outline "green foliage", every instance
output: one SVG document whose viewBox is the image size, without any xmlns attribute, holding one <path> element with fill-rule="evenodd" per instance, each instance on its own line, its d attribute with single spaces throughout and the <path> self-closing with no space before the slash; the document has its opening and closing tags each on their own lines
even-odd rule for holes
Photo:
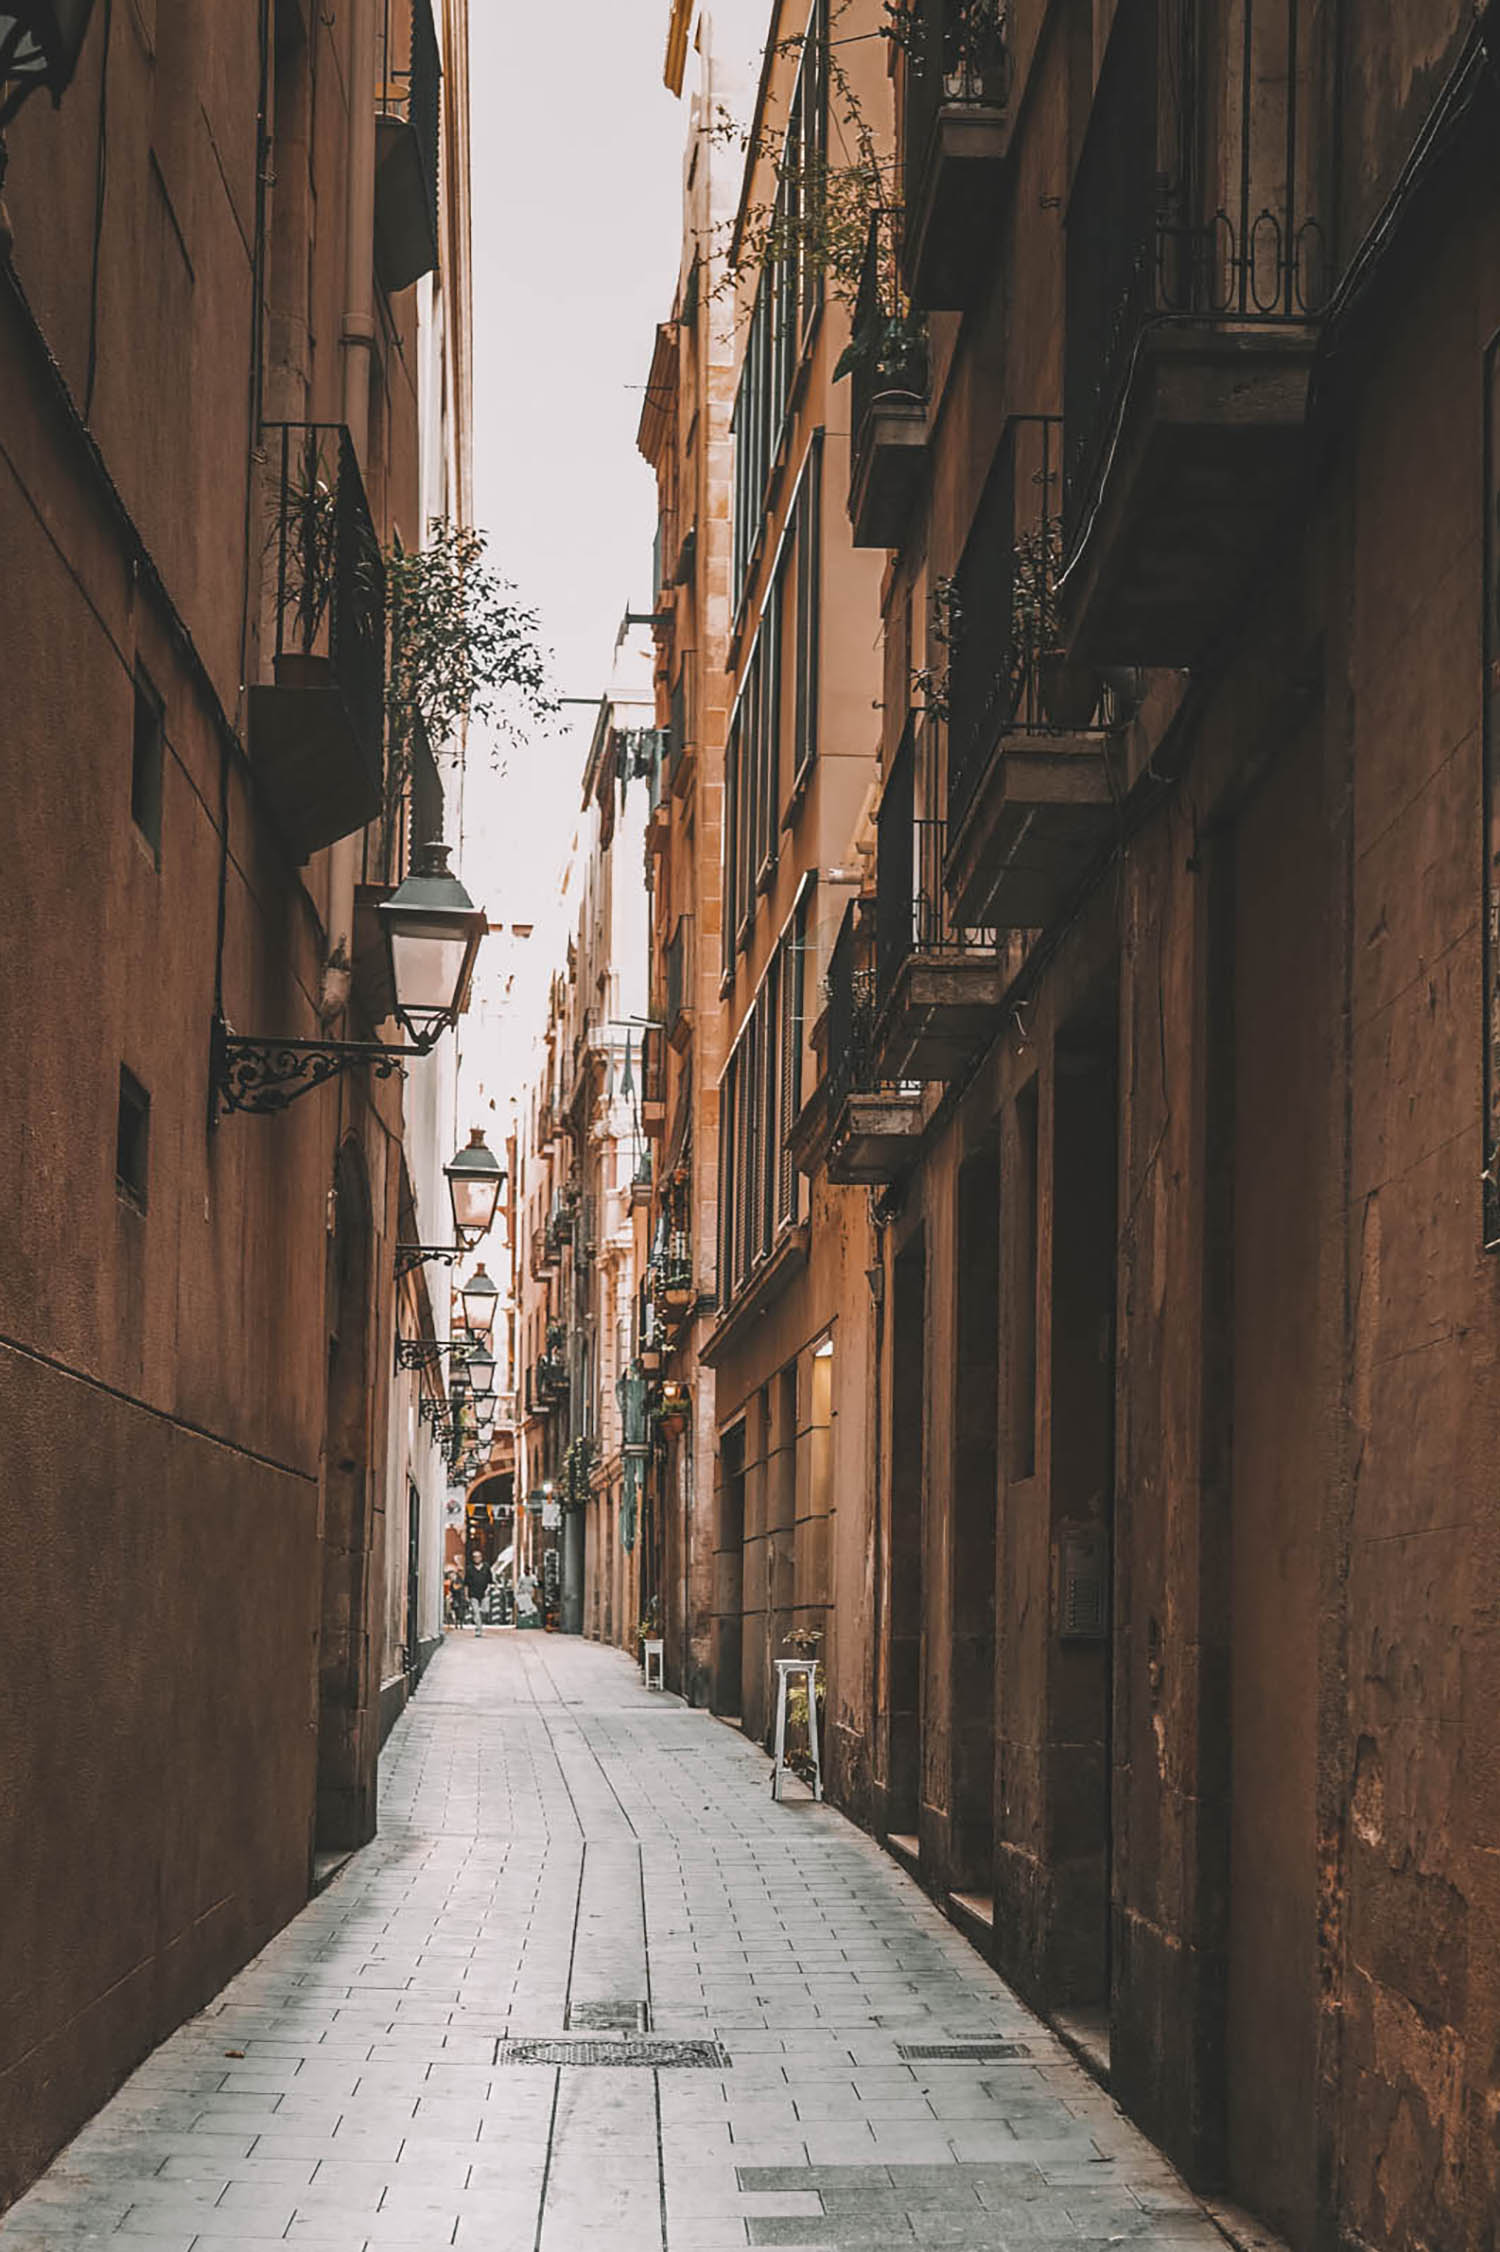
<svg viewBox="0 0 1500 2252">
<path fill-rule="evenodd" d="M 559 708 L 548 681 L 548 661 L 540 646 L 538 613 L 516 601 L 514 588 L 485 561 L 486 535 L 445 518 L 433 518 L 426 546 L 412 551 L 396 539 L 385 556 L 390 656 L 386 695 L 387 741 L 385 848 L 388 861 L 397 815 L 412 768 L 413 738 L 419 722 L 435 752 L 477 720 L 496 722 L 506 734 L 517 736 L 523 719 L 544 722 Z"/>
<path fill-rule="evenodd" d="M 962 603 L 956 578 L 938 577 L 932 589 L 929 646 L 936 646 L 945 653 L 942 663 L 915 669 L 912 674 L 912 690 L 925 712 L 930 716 L 946 722 L 950 715 L 950 692 L 952 653 L 961 638 L 963 627 Z"/>
<path fill-rule="evenodd" d="M 514 588 L 485 561 L 485 534 L 442 518 L 434 518 L 425 547 L 410 551 L 396 540 L 386 557 L 391 656 L 388 701 L 393 725 L 407 725 L 405 715 L 418 711 L 433 745 L 441 745 L 475 718 L 515 730 L 515 708 L 539 721 L 554 716 L 558 704 L 548 684 L 547 661 L 538 643 L 538 614 L 516 601 Z"/>
<path fill-rule="evenodd" d="M 828 88 L 828 144 L 841 152 L 836 158 L 814 152 L 815 141 L 771 128 L 756 135 L 741 135 L 721 109 L 714 132 L 741 140 L 750 165 L 763 160 L 771 164 L 775 185 L 771 199 L 749 205 L 741 216 L 738 241 L 721 286 L 734 287 L 744 275 L 782 264 L 825 277 L 835 297 L 852 309 L 858 296 L 872 214 L 890 207 L 893 160 L 879 156 L 875 134 L 839 56 L 836 27 L 853 0 L 833 0 L 825 54 Z M 778 42 L 777 55 L 801 55 L 807 41 L 803 34 Z"/>
</svg>

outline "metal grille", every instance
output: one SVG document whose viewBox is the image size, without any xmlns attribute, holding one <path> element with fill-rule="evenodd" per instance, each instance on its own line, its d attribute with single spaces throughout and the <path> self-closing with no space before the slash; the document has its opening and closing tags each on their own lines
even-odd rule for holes
<svg viewBox="0 0 1500 2252">
<path fill-rule="evenodd" d="M 719 2043 L 708 2040 L 678 2040 L 639 2037 L 622 2039 L 520 2039 L 501 2042 L 498 2061 L 503 2065 L 610 2067 L 639 2067 L 649 2069 L 691 2068 L 717 2070 L 729 2069 L 730 2059 Z"/>
<path fill-rule="evenodd" d="M 1002 2041 L 972 2041 L 968 2042 L 910 2043 L 898 2044 L 898 2055 L 903 2061 L 962 2062 L 998 2062 L 1027 2057 L 1030 2052 L 1024 2044 Z"/>
<path fill-rule="evenodd" d="M 1109 1548 L 1106 1534 L 1100 1528 L 1080 1528 L 1064 1533 L 1061 1543 L 1059 1606 L 1059 1633 L 1065 1640 L 1106 1640 L 1109 1627 Z"/>
</svg>

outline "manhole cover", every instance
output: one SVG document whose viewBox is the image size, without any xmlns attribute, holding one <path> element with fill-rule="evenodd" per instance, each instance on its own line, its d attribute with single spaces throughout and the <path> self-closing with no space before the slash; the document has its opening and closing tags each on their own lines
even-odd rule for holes
<svg viewBox="0 0 1500 2252">
<path fill-rule="evenodd" d="M 579 2002 L 568 2009 L 568 2028 L 573 2031 L 612 2031 L 639 2034 L 649 2031 L 648 2007 L 644 2001 L 622 2001 Z"/>
<path fill-rule="evenodd" d="M 1000 2062 L 1028 2056 L 1029 2051 L 1023 2044 L 1000 2041 L 898 2044 L 898 2055 L 904 2061 L 951 2061 Z"/>
<path fill-rule="evenodd" d="M 511 2065 L 727 2069 L 731 2061 L 723 2048 L 715 2041 L 630 2037 L 623 2039 L 518 2039 L 501 2042 L 499 2062 Z"/>
</svg>

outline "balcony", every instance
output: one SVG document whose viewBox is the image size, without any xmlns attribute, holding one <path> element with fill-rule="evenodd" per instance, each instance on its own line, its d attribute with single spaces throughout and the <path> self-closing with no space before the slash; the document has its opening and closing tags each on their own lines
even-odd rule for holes
<svg viewBox="0 0 1500 2252">
<path fill-rule="evenodd" d="M 671 797 L 669 785 L 669 769 L 671 743 L 669 730 L 651 730 L 648 768 L 646 773 L 647 801 L 647 827 L 646 840 L 648 852 L 654 854 L 665 849 L 671 826 Z"/>
<path fill-rule="evenodd" d="M 922 310 L 964 310 L 978 301 L 994 272 L 1005 195 L 1011 125 L 1012 61 L 1007 42 L 1004 0 L 917 0 L 901 20 L 899 36 L 904 52 L 904 194 L 907 217 L 903 254 L 904 275 L 912 304 Z"/>
<path fill-rule="evenodd" d="M 850 340 L 839 366 L 851 381 L 851 459 L 848 507 L 855 547 L 889 548 L 899 544 L 926 471 L 928 362 L 925 326 L 905 304 L 898 278 L 899 213 L 887 210 L 872 214 Z"/>
<path fill-rule="evenodd" d="M 539 1356 L 528 1372 L 527 1389 L 527 1410 L 530 1415 L 549 1415 L 569 1397 L 569 1380 L 567 1368 L 560 1356 L 549 1352 Z"/>
<path fill-rule="evenodd" d="M 1314 79 L 1319 48 L 1299 19 L 1306 0 L 1258 0 L 1229 51 L 1181 52 L 1150 7 L 1121 8 L 1107 52 L 1067 214 L 1063 607 L 1071 645 L 1098 664 L 1188 667 L 1203 661 L 1249 594 L 1261 555 L 1305 479 L 1307 395 L 1329 264 L 1316 172 L 1329 135 Z M 1190 173 L 1178 152 L 1194 149 Z"/>
<path fill-rule="evenodd" d="M 1016 417 L 1008 424 L 955 576 L 958 627 L 948 677 L 947 849 L 943 880 L 959 926 L 1015 930 L 1043 929 L 1055 920 L 1118 825 L 1109 726 L 1121 705 L 1097 673 L 1070 660 L 1063 645 L 1060 609 L 1062 423 L 1055 417 Z"/>
<path fill-rule="evenodd" d="M 683 797 L 693 777 L 698 740 L 696 682 L 696 651 L 682 652 L 678 676 L 671 690 L 667 783 L 674 796 Z"/>
<path fill-rule="evenodd" d="M 959 923 L 949 911 L 942 875 L 947 824 L 938 818 L 917 815 L 917 741 L 910 727 L 884 787 L 878 822 L 877 858 L 874 1065 L 882 1080 L 904 1083 L 954 1080 L 993 1035 L 1009 974 L 1000 960 L 995 928 Z M 936 794 L 931 774 L 931 731 L 923 739 L 924 802 Z"/>
<path fill-rule="evenodd" d="M 817 1089 L 795 1125 L 790 1141 L 799 1168 L 811 1176 L 822 1164 L 831 1183 L 877 1185 L 891 1182 L 910 1164 L 918 1146 L 922 1122 L 921 1086 L 880 1081 L 872 1066 L 872 1044 L 875 1010 L 875 976 L 859 902 L 851 902 L 845 913 L 827 971 L 824 1031 L 825 1069 Z"/>
<path fill-rule="evenodd" d="M 271 681 L 250 688 L 251 744 L 258 781 L 280 829 L 298 860 L 366 826 L 382 811 L 384 784 L 385 572 L 351 439 L 342 425 L 275 424 L 265 427 L 270 512 L 265 545 L 263 645 L 271 650 Z"/>
<path fill-rule="evenodd" d="M 383 65 L 377 115 L 375 215 L 377 271 L 387 294 L 402 290 L 439 266 L 438 199 L 442 71 L 430 0 L 385 0 Z"/>
<path fill-rule="evenodd" d="M 685 916 L 679 919 L 674 935 L 666 950 L 665 959 L 666 1004 L 665 1009 L 665 1026 L 667 1037 L 680 1053 L 687 1046 L 692 1030 L 691 987 L 692 917 Z"/>
<path fill-rule="evenodd" d="M 641 1129 L 648 1138 L 659 1138 L 666 1129 L 667 1079 L 665 1041 L 661 1029 L 653 1026 L 643 1031 L 641 1043 Z"/>
</svg>

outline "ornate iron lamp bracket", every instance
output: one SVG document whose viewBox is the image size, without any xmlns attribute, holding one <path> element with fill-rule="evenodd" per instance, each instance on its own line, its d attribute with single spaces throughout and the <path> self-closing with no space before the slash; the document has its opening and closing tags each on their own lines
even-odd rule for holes
<svg viewBox="0 0 1500 2252">
<path fill-rule="evenodd" d="M 403 1047 L 374 1042 L 245 1038 L 235 1034 L 221 1017 L 213 1024 L 210 1083 L 210 1123 L 216 1125 L 222 1109 L 270 1116 L 287 1108 L 294 1100 L 358 1065 L 367 1067 L 374 1078 L 387 1079 L 400 1074 L 406 1060 L 427 1055 L 443 1027 L 435 1028 L 431 1038 Z"/>
<path fill-rule="evenodd" d="M 439 1366 L 444 1355 L 451 1354 L 455 1366 L 465 1365 L 476 1356 L 479 1347 L 472 1341 L 429 1338 L 409 1338 L 398 1336 L 396 1342 L 396 1366 L 399 1371 Z"/>
<path fill-rule="evenodd" d="M 397 1244 L 395 1255 L 395 1274 L 398 1279 L 428 1262 L 439 1262 L 451 1267 L 464 1256 L 465 1247 L 461 1245 L 435 1246 Z"/>
</svg>

